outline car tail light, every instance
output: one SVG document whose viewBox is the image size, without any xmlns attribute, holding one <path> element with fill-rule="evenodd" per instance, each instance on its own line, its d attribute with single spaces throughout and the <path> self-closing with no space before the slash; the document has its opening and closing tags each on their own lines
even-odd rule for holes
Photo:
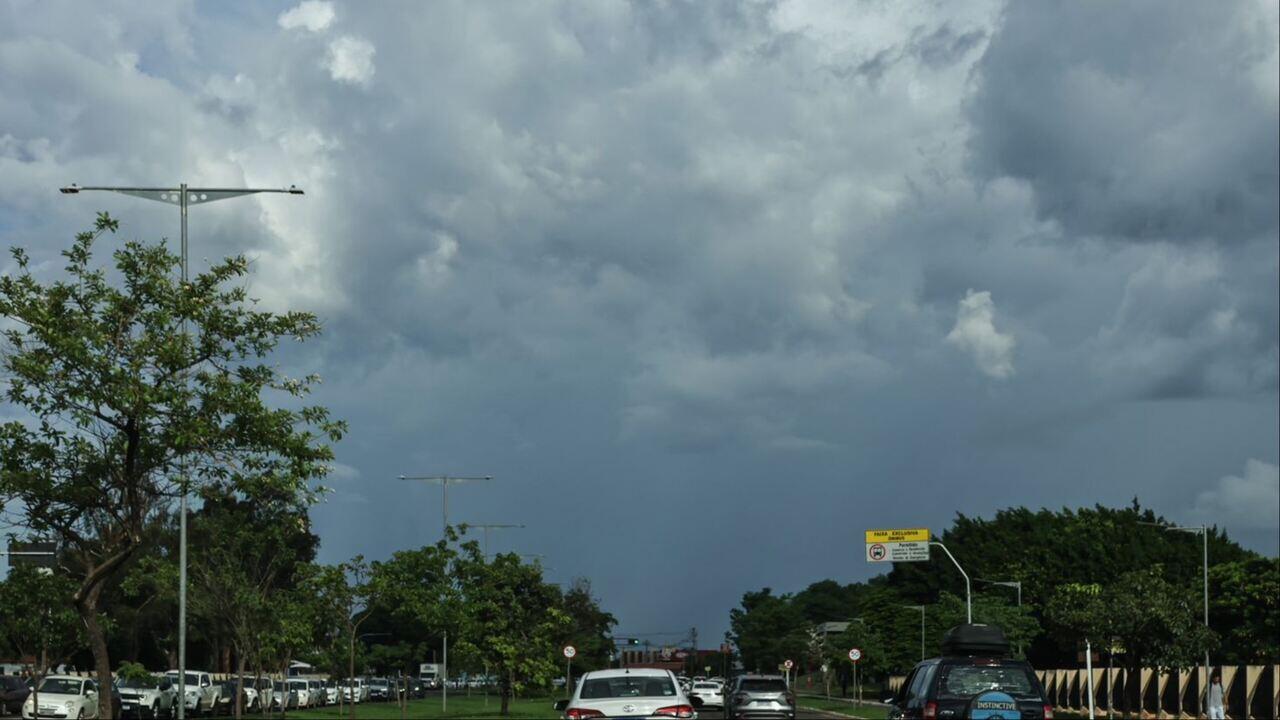
<svg viewBox="0 0 1280 720">
<path fill-rule="evenodd" d="M 936 720 L 938 710 L 938 706 L 936 702 L 927 702 L 923 709 L 923 716 L 924 720 Z"/>
<path fill-rule="evenodd" d="M 1053 709 L 1051 705 L 1047 704 L 1043 706 L 1043 720 L 1053 720 L 1054 716 Z"/>
<path fill-rule="evenodd" d="M 692 705 L 676 705 L 656 709 L 652 715 L 659 716 L 681 718 L 691 718 L 695 717 L 695 711 Z"/>
<path fill-rule="evenodd" d="M 567 720 L 584 720 L 590 718 L 602 718 L 606 716 L 601 712 L 593 709 L 579 708 L 571 708 L 566 711 L 566 716 Z"/>
</svg>

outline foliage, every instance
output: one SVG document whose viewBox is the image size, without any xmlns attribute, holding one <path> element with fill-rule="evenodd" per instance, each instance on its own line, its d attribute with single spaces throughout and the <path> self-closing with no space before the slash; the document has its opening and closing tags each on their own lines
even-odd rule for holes
<svg viewBox="0 0 1280 720">
<path fill-rule="evenodd" d="M 148 682 L 154 682 L 159 681 L 157 677 L 149 671 L 140 663 L 125 661 L 117 669 L 115 674 L 118 679 Z"/>
<path fill-rule="evenodd" d="M 598 599 L 593 595 L 590 581 L 584 578 L 576 578 L 564 594 L 561 608 L 569 619 L 569 627 L 566 633 L 567 642 L 575 647 L 577 654 L 573 660 L 574 673 L 608 667 L 612 656 L 616 649 L 610 634 L 617 621 L 615 617 L 601 608 Z"/>
<path fill-rule="evenodd" d="M 18 565 L 11 568 L 8 575 L 0 584 L 0 627 L 0 647 L 11 651 L 19 657 L 30 656 L 35 658 L 35 673 L 39 676 L 44 674 L 48 668 L 57 665 L 78 649 L 83 641 L 83 624 L 69 601 L 76 586 L 63 572 L 48 573 L 30 565 Z"/>
<path fill-rule="evenodd" d="M 1269 664 L 1280 663 L 1280 558 L 1256 558 L 1248 560 L 1226 563 L 1210 567 L 1210 627 L 1222 629 L 1224 652 L 1218 657 L 1224 663 Z"/>
<path fill-rule="evenodd" d="M 464 545 L 454 564 L 453 572 L 464 601 L 466 643 L 473 648 L 498 680 L 501 696 L 501 715 L 508 715 L 511 696 L 529 686 L 547 686 L 560 670 L 558 651 L 571 625 L 570 617 L 561 609 L 561 597 L 557 588 L 544 582 L 540 566 L 522 563 L 517 554 L 499 554 L 487 562 L 476 543 L 470 542 Z"/>
<path fill-rule="evenodd" d="M 183 489 L 217 488 L 246 497 L 310 498 L 310 481 L 323 477 L 333 456 L 326 443 L 338 440 L 345 428 L 320 407 L 300 405 L 316 380 L 284 378 L 266 359 L 284 338 L 306 339 L 320 332 L 315 316 L 299 312 L 273 313 L 256 310 L 240 282 L 249 270 L 245 257 L 227 258 L 185 283 L 175 277 L 180 261 L 163 243 L 126 242 L 112 256 L 114 275 L 94 265 L 94 241 L 119 227 L 117 221 L 101 213 L 92 232 L 80 233 L 64 255 L 66 280 L 39 281 L 25 251 L 13 250 L 16 272 L 0 278 L 0 315 L 8 321 L 0 363 L 6 382 L 3 398 L 29 416 L 0 425 L 0 495 L 19 501 L 25 527 L 57 538 L 66 549 L 66 562 L 78 584 L 71 601 L 84 622 L 100 685 L 110 684 L 110 660 L 98 607 L 104 588 L 118 576 L 139 547 L 148 524 L 164 512 Z M 263 397 L 273 392 L 301 406 L 296 409 L 272 409 Z M 110 696 L 104 693 L 99 708 L 104 717 L 110 713 Z"/>
<path fill-rule="evenodd" d="M 744 594 L 741 609 L 733 609 L 730 614 L 730 622 L 733 639 L 742 656 L 742 661 L 747 670 L 773 672 L 785 659 L 805 656 L 808 645 L 808 623 L 790 595 L 774 596 L 770 587 L 763 590 Z"/>
</svg>

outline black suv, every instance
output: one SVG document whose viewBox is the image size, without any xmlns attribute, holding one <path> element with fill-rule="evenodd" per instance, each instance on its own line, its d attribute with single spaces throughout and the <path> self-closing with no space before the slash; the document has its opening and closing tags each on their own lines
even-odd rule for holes
<svg viewBox="0 0 1280 720">
<path fill-rule="evenodd" d="M 895 696 L 886 700 L 891 706 L 889 717 L 905 720 L 959 720 L 972 718 L 986 720 L 1051 720 L 1054 714 L 1042 686 L 1028 662 L 1009 658 L 1008 644 L 1000 630 L 992 626 L 972 624 L 953 627 L 943 640 L 941 657 L 924 661 L 916 665 Z"/>
</svg>

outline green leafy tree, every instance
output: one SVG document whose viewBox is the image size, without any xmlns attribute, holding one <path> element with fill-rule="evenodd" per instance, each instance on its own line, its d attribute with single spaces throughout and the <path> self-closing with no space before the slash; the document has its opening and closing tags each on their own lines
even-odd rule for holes
<svg viewBox="0 0 1280 720">
<path fill-rule="evenodd" d="M 809 641 L 809 624 L 789 595 L 775 596 L 769 587 L 762 590 L 744 594 L 740 607 L 730 611 L 730 623 L 734 643 L 741 653 L 744 665 L 748 670 L 772 672 L 787 659 L 804 657 Z"/>
<path fill-rule="evenodd" d="M 1210 569 L 1210 625 L 1222 632 L 1222 645 L 1218 658 L 1224 663 L 1254 664 L 1280 664 L 1280 558 L 1255 558 L 1247 560 L 1216 565 Z"/>
<path fill-rule="evenodd" d="M 84 624 L 99 684 L 109 687 L 112 667 L 100 611 L 101 595 L 139 549 L 149 522 L 164 511 L 183 490 L 219 486 L 248 498 L 309 495 L 309 482 L 323 476 L 333 455 L 326 443 L 336 441 L 345 429 L 320 406 L 274 409 L 262 397 L 270 391 L 301 400 L 315 381 L 284 378 L 266 359 L 283 338 L 307 339 L 320 331 L 314 315 L 297 312 L 278 314 L 256 310 L 241 282 L 249 268 L 244 257 L 228 258 L 184 284 L 177 278 L 178 258 L 162 243 L 125 242 L 113 255 L 114 275 L 95 265 L 94 243 L 102 234 L 115 231 L 119 223 L 102 213 L 91 232 L 80 233 L 64 255 L 66 278 L 45 283 L 38 279 L 24 250 L 12 250 L 17 271 L 0 278 L 0 315 L 8 321 L 0 363 L 5 379 L 4 398 L 29 416 L 0 425 L 0 495 L 18 499 L 24 526 L 60 540 L 77 586 L 70 601 Z M 99 698 L 99 715 L 111 715 L 110 693 Z"/>
<path fill-rule="evenodd" d="M 527 686 L 548 686 L 552 678 L 558 675 L 561 644 L 572 622 L 562 609 L 558 589 L 544 582 L 540 566 L 522 563 L 517 554 L 500 554 L 487 562 L 474 541 L 464 544 L 454 566 L 453 574 L 462 592 L 467 641 L 497 677 L 501 700 L 500 715 L 508 716 L 510 700 L 514 693 Z"/>
<path fill-rule="evenodd" d="M 616 650 L 611 634 L 617 622 L 615 617 L 601 608 L 599 601 L 593 594 L 590 582 L 587 578 L 576 578 L 564 593 L 562 609 L 569 618 L 570 625 L 566 633 L 567 644 L 573 645 L 578 652 L 572 662 L 576 673 L 609 667 L 610 659 Z"/>
<path fill-rule="evenodd" d="M 33 702 L 38 707 L 38 686 L 50 668 L 66 661 L 83 643 L 83 623 L 70 602 L 76 584 L 60 570 L 49 571 L 29 565 L 19 565 L 12 568 L 0 587 L 0 646 L 9 648 L 20 657 L 29 656 L 34 658 L 32 673 L 34 679 Z"/>
<path fill-rule="evenodd" d="M 356 676 L 356 650 L 361 626 L 370 618 L 374 589 L 370 581 L 370 568 L 361 555 L 338 566 L 313 565 L 305 581 L 300 584 L 300 591 L 310 611 L 306 618 L 312 623 L 310 639 L 313 645 L 322 645 L 321 638 L 340 638 L 347 651 L 345 676 L 348 681 Z M 349 707 L 351 717 L 355 718 L 355 707 L 353 702 Z"/>
<path fill-rule="evenodd" d="M 296 501 L 248 500 L 209 492 L 200 511 L 195 516 L 190 528 L 192 543 L 201 550 L 194 554 L 190 569 L 193 610 L 210 626 L 215 626 L 227 636 L 235 653 L 235 674 L 241 684 L 251 661 L 257 677 L 261 675 L 261 640 L 271 628 L 275 601 L 292 585 L 299 563 L 310 558 L 317 539 L 310 533 L 305 507 Z M 233 710 L 237 719 L 243 714 L 239 693 Z"/>
</svg>

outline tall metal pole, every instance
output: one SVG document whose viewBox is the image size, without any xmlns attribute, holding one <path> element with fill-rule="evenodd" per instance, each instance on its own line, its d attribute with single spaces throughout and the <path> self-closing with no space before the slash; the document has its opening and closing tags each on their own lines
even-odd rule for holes
<svg viewBox="0 0 1280 720">
<path fill-rule="evenodd" d="M 186 633 L 187 627 L 186 614 L 187 576 L 187 508 L 188 482 L 185 465 L 182 469 L 180 508 L 179 586 L 178 653 L 179 687 L 181 700 L 178 704 L 177 720 L 185 720 L 186 686 Z M 180 293 L 185 297 L 188 280 L 188 200 L 187 183 L 182 183 L 179 188 L 180 192 L 180 237 L 181 273 Z M 184 316 L 182 324 L 184 338 L 186 334 L 186 321 Z M 199 702 L 197 693 L 197 712 Z"/>
<path fill-rule="evenodd" d="M 188 210 L 190 202 L 200 204 L 240 196 L 265 193 L 305 194 L 302 190 L 292 185 L 288 188 L 191 188 L 185 182 L 176 187 L 79 186 L 75 184 L 59 188 L 61 193 L 74 195 L 84 191 L 107 191 L 170 204 L 177 202 L 180 209 L 180 225 L 181 293 L 186 294 L 189 277 Z M 179 700 L 177 710 L 177 720 L 185 720 L 186 650 L 187 527 L 189 479 L 184 467 L 181 474 L 179 561 L 179 616 L 178 639 Z M 183 336 L 187 335 L 185 317 L 182 321 Z"/>
<path fill-rule="evenodd" d="M 1201 525 L 1200 530 L 1203 541 L 1203 577 L 1204 624 L 1207 632 L 1209 628 L 1209 592 L 1208 569 L 1208 541 L 1207 526 Z M 1208 692 L 1210 668 L 1210 659 L 1207 644 L 1204 656 L 1204 664 L 1205 670 L 1203 687 L 1205 695 L 1205 712 L 1208 713 Z"/>
<path fill-rule="evenodd" d="M 447 713 L 448 671 L 448 632 L 446 628 L 443 632 L 442 670 L 443 679 L 442 684 L 442 717 Z"/>
<path fill-rule="evenodd" d="M 944 551 L 964 578 L 966 586 L 967 623 L 972 624 L 972 616 L 971 587 L 970 578 L 943 543 L 935 541 L 930 541 L 930 545 L 938 546 Z"/>
</svg>

